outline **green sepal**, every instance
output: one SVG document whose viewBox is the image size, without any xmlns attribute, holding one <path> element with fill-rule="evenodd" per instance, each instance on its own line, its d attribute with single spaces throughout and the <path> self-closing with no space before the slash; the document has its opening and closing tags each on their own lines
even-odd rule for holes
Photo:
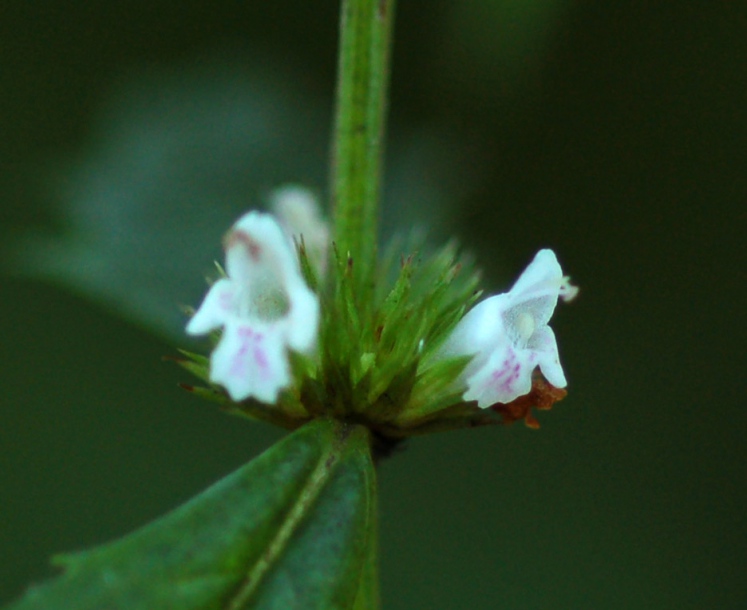
<svg viewBox="0 0 747 610">
<path fill-rule="evenodd" d="M 65 570 L 57 578 L 32 588 L 6 610 L 126 610 L 247 610 L 347 610 L 353 607 L 371 548 L 374 524 L 376 485 L 367 430 L 322 418 L 301 428 L 252 461 L 181 507 L 120 540 L 90 550 L 56 557 L 53 562 Z"/>
<path fill-rule="evenodd" d="M 438 350 L 465 312 L 479 297 L 477 272 L 458 263 L 458 249 L 453 242 L 425 257 L 414 254 L 397 259 L 391 251 L 383 258 L 389 266 L 399 265 L 399 272 L 389 293 L 384 296 L 378 308 L 375 335 L 378 360 L 374 372 L 372 386 L 367 397 L 369 404 L 374 404 L 378 419 L 407 426 L 419 421 L 423 423 L 435 412 L 461 402 L 464 388 L 460 388 L 457 379 L 471 358 L 443 359 Z M 382 275 L 392 274 L 393 270 L 382 265 Z"/>
<path fill-rule="evenodd" d="M 406 426 L 412 421 L 428 419 L 430 415 L 438 412 L 448 407 L 462 402 L 462 397 L 466 388 L 463 383 L 456 383 L 455 381 L 470 362 L 471 356 L 444 358 L 436 362 L 419 374 L 411 395 L 411 399 L 407 410 L 402 412 L 396 423 Z"/>
<path fill-rule="evenodd" d="M 182 388 L 199 397 L 212 402 L 222 405 L 230 405 L 232 404 L 229 397 L 223 391 L 219 391 L 212 388 L 197 386 L 192 386 L 184 384 L 180 384 Z"/>
<path fill-rule="evenodd" d="M 303 239 L 303 235 L 295 242 L 296 250 L 298 257 L 301 273 L 307 285 L 312 291 L 317 292 L 318 288 L 318 279 L 317 272 L 314 268 L 309 259 L 305 243 Z"/>
<path fill-rule="evenodd" d="M 210 383 L 209 375 L 210 359 L 202 355 L 193 353 L 185 350 L 179 349 L 178 351 L 187 359 L 178 359 L 177 362 L 180 366 L 191 373 L 202 381 L 208 383 Z"/>
</svg>

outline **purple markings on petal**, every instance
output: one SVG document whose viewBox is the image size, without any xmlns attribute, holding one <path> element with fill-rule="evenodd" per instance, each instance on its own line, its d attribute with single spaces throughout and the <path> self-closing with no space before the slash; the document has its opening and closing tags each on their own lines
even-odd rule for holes
<svg viewBox="0 0 747 610">
<path fill-rule="evenodd" d="M 263 339 L 263 334 L 257 333 L 255 337 L 253 352 L 253 357 L 256 364 L 260 371 L 261 376 L 265 379 L 269 378 L 270 374 L 269 360 L 264 348 L 260 344 Z"/>
<path fill-rule="evenodd" d="M 269 363 L 266 355 L 264 351 L 259 346 L 255 346 L 253 356 L 254 354 L 254 359 L 261 371 L 264 376 L 266 377 L 268 373 Z"/>
<path fill-rule="evenodd" d="M 513 385 L 519 378 L 521 370 L 521 364 L 517 361 L 516 354 L 513 350 L 510 350 L 509 357 L 502 362 L 501 367 L 492 372 L 489 384 L 494 386 L 502 393 L 511 393 L 513 390 Z"/>
<path fill-rule="evenodd" d="M 230 372 L 230 376 L 243 377 L 249 374 L 250 369 L 256 367 L 264 380 L 269 379 L 271 375 L 269 359 L 266 352 L 266 348 L 262 345 L 264 337 L 264 334 L 254 331 L 251 327 L 242 326 L 237 331 L 237 335 L 240 341 L 240 345 L 233 358 Z"/>
<path fill-rule="evenodd" d="M 245 375 L 247 370 L 247 359 L 251 348 L 252 340 L 255 335 L 253 331 L 250 327 L 243 326 L 238 328 L 237 335 L 240 341 L 240 346 L 233 359 L 230 371 L 230 376 L 240 377 Z"/>
</svg>

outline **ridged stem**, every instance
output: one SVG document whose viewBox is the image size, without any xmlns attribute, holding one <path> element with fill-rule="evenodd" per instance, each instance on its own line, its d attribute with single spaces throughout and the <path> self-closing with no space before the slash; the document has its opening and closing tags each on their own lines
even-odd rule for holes
<svg viewBox="0 0 747 610">
<path fill-rule="evenodd" d="M 376 260 L 377 228 L 385 135 L 391 34 L 394 16 L 394 0 L 342 0 L 340 30 L 340 46 L 334 130 L 332 143 L 331 188 L 335 232 L 334 237 L 340 257 L 352 259 L 357 295 L 361 300 L 370 297 L 370 281 Z"/>
</svg>

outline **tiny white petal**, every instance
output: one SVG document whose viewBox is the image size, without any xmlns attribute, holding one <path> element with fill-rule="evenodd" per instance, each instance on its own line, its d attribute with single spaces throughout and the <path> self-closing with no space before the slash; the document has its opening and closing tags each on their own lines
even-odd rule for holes
<svg viewBox="0 0 747 610">
<path fill-rule="evenodd" d="M 566 387 L 567 381 L 564 372 L 560 363 L 556 338 L 553 330 L 548 325 L 536 331 L 529 346 L 537 355 L 538 363 L 541 371 L 547 380 L 554 386 L 560 388 Z"/>
<path fill-rule="evenodd" d="M 515 283 L 510 292 L 513 298 L 518 300 L 541 297 L 554 292 L 556 296 L 562 277 L 562 271 L 554 252 L 548 248 L 539 251 Z"/>
<path fill-rule="evenodd" d="M 288 315 L 287 326 L 287 337 L 288 345 L 293 349 L 300 352 L 308 352 L 312 350 L 316 343 L 318 319 L 320 314 L 319 309 L 319 301 L 315 294 L 307 288 L 304 283 L 288 288 L 292 295 L 291 302 L 291 310 Z"/>
<path fill-rule="evenodd" d="M 200 307 L 191 318 L 186 328 L 187 333 L 195 335 L 205 334 L 223 325 L 228 317 L 233 314 L 234 302 L 234 289 L 231 281 L 226 278 L 222 278 L 213 284 Z"/>
<path fill-rule="evenodd" d="M 262 290 L 265 286 L 255 285 L 259 282 L 274 282 L 279 286 L 298 277 L 302 281 L 293 245 L 272 216 L 253 211 L 241 217 L 226 238 L 226 270 L 229 277 L 249 284 L 253 290 Z"/>
<path fill-rule="evenodd" d="M 484 354 L 483 360 L 489 356 L 492 346 L 503 340 L 505 329 L 502 319 L 502 313 L 507 307 L 507 294 L 501 294 L 489 298 L 481 302 L 471 309 L 461 320 L 441 350 L 446 356 L 477 355 Z M 472 366 L 477 365 L 473 359 Z"/>
<path fill-rule="evenodd" d="M 289 368 L 280 329 L 272 326 L 263 327 L 254 327 L 248 324 L 232 321 L 226 325 L 220 342 L 211 357 L 211 380 L 224 386 L 233 400 L 240 401 L 252 396 L 263 402 L 272 403 L 276 401 L 279 390 L 288 385 L 290 381 Z"/>
<path fill-rule="evenodd" d="M 465 400 L 476 400 L 481 408 L 486 408 L 496 403 L 507 403 L 522 395 L 527 394 L 531 389 L 531 373 L 537 363 L 532 353 L 526 350 L 515 350 L 510 344 L 504 344 L 494 351 L 486 363 L 473 375 L 468 380 L 468 390 L 464 396 Z"/>
</svg>

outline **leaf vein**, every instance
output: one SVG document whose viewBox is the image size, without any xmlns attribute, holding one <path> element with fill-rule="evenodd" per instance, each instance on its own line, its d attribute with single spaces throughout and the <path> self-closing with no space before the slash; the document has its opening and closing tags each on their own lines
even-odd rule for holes
<svg viewBox="0 0 747 610">
<path fill-rule="evenodd" d="M 336 464 L 340 459 L 342 450 L 347 434 L 343 433 L 342 438 L 338 437 L 335 443 L 327 446 L 327 450 L 321 453 L 315 466 L 293 505 L 291 506 L 283 523 L 263 554 L 257 561 L 244 579 L 235 595 L 227 601 L 226 610 L 244 610 L 248 602 L 257 591 L 264 578 L 282 555 L 294 533 L 309 514 L 309 510 L 315 502 L 324 486 L 329 479 Z"/>
</svg>

